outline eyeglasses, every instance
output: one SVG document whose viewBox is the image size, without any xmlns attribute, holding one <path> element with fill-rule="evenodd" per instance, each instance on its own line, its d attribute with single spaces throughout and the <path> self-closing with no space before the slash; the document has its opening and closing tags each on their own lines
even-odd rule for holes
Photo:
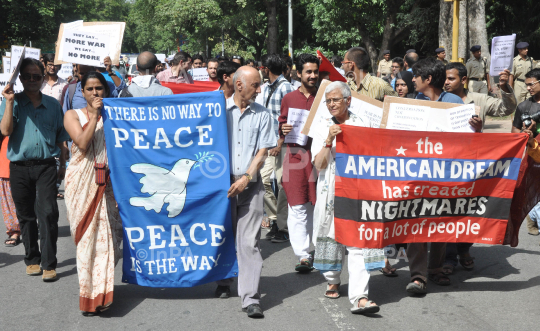
<svg viewBox="0 0 540 331">
<path fill-rule="evenodd" d="M 341 61 L 342 65 L 349 63 L 353 63 L 353 61 L 342 61 L 342 63 Z"/>
<path fill-rule="evenodd" d="M 343 98 L 330 98 L 325 100 L 325 103 L 328 104 L 332 104 L 332 102 L 336 104 L 342 103 L 341 102 L 345 99 L 347 98 L 345 97 L 341 97 Z"/>
<path fill-rule="evenodd" d="M 231 59 L 240 59 L 243 57 L 236 55 L 235 55 L 231 57 L 233 58 Z"/>
<path fill-rule="evenodd" d="M 32 80 L 37 81 L 41 80 L 43 77 L 42 75 L 36 74 L 23 74 L 20 76 L 22 80 L 28 81 Z"/>
<path fill-rule="evenodd" d="M 526 87 L 531 87 L 532 88 L 533 87 L 538 83 L 540 82 L 538 81 L 537 81 L 533 83 L 526 84 L 525 83 Z"/>
</svg>

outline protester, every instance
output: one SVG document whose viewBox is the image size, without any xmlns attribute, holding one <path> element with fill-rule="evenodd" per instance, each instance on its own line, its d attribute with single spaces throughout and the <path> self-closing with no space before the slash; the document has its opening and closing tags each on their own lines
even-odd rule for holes
<svg viewBox="0 0 540 331">
<path fill-rule="evenodd" d="M 224 91 L 225 99 L 229 99 L 233 96 L 234 92 L 233 76 L 240 66 L 236 63 L 231 61 L 223 61 L 218 64 L 217 71 L 217 77 L 218 81 L 221 85 L 219 89 Z"/>
<path fill-rule="evenodd" d="M 44 68 L 40 61 L 30 58 L 26 58 L 21 62 L 19 78 L 24 88 L 23 92 L 15 94 L 12 85 L 8 84 L 2 92 L 4 99 L 0 107 L 1 122 L 0 127 L 2 135 L 9 137 L 7 156 L 10 161 L 10 184 L 20 226 L 25 253 L 26 274 L 31 275 L 39 275 L 43 273 L 43 281 L 56 281 L 58 225 L 59 212 L 56 197 L 57 192 L 56 185 L 57 179 L 63 179 L 65 172 L 65 155 L 63 142 L 70 139 L 63 125 L 63 113 L 57 100 L 40 92 L 44 75 Z M 60 168 L 57 172 L 55 157 L 60 157 Z M 38 237 L 40 242 L 38 247 Z"/>
<path fill-rule="evenodd" d="M 66 111 L 64 121 L 66 129 L 73 141 L 72 156 L 66 172 L 66 187 L 65 192 L 66 200 L 67 218 L 70 224 L 71 234 L 76 245 L 77 267 L 80 288 L 79 301 L 80 309 L 84 316 L 95 315 L 109 308 L 113 301 L 114 268 L 121 256 L 120 249 L 123 234 L 121 221 L 108 174 L 108 160 L 105 145 L 105 140 L 101 110 L 103 106 L 103 98 L 108 97 L 109 91 L 105 78 L 99 72 L 90 72 L 81 79 L 83 94 L 87 101 L 87 108 Z M 97 164 L 103 165 L 103 169 L 96 169 Z M 149 56 L 142 52 L 139 57 Z M 153 62 L 151 68 L 155 67 Z"/>
<path fill-rule="evenodd" d="M 240 66 L 244 66 L 245 62 L 242 56 L 237 55 L 233 55 L 235 56 L 232 56 L 232 62 L 234 62 L 240 65 Z"/>
<path fill-rule="evenodd" d="M 409 243 L 407 249 L 407 255 L 409 262 L 411 276 L 410 281 L 406 288 L 407 292 L 414 294 L 423 294 L 427 293 L 427 280 L 428 278 L 438 285 L 450 285 L 451 281 L 443 272 L 443 264 L 445 259 L 446 249 L 446 243 L 439 243 L 431 242 L 429 256 L 427 243 Z M 414 75 L 413 82 L 418 93 L 416 99 L 446 102 L 459 104 L 463 104 L 462 99 L 456 95 L 442 91 L 446 78 L 445 67 L 443 63 L 431 57 L 419 61 L 413 66 L 412 70 Z"/>
<path fill-rule="evenodd" d="M 251 59 L 247 59 L 249 60 L 246 60 L 246 65 L 251 67 L 257 69 L 257 62 L 256 64 L 255 60 Z"/>
<path fill-rule="evenodd" d="M 159 61 L 153 53 L 149 52 L 143 52 L 138 55 L 136 66 L 139 73 L 137 77 L 132 78 L 132 84 L 121 91 L 118 97 L 147 97 L 154 96 L 171 95 L 173 94 L 172 90 L 161 85 L 159 81 L 154 77 L 156 65 Z"/>
<path fill-rule="evenodd" d="M 487 62 L 487 58 L 481 58 L 481 45 L 475 45 L 470 48 L 470 50 L 472 53 L 473 57 L 469 58 L 466 65 L 467 73 L 467 86 L 470 91 L 485 94 L 487 95 L 491 88 L 489 72 L 489 63 Z"/>
<path fill-rule="evenodd" d="M 283 62 L 278 55 L 264 55 L 262 58 L 262 67 L 261 71 L 264 77 L 268 78 L 269 82 L 262 90 L 262 97 L 261 104 L 270 111 L 274 133 L 277 140 L 277 146 L 269 151 L 264 166 L 261 170 L 262 180 L 265 188 L 264 203 L 266 213 L 270 221 L 273 222 L 271 230 L 266 234 L 266 239 L 271 240 L 275 243 L 279 243 L 288 241 L 287 224 L 288 213 L 287 198 L 281 182 L 282 180 L 282 169 L 286 151 L 286 146 L 283 146 L 283 141 L 278 134 L 279 126 L 278 119 L 281 113 L 281 105 L 283 97 L 294 90 L 292 86 L 283 76 Z M 278 187 L 277 200 L 272 189 L 272 182 L 271 178 L 272 172 L 274 172 Z"/>
<path fill-rule="evenodd" d="M 82 93 L 81 84 L 80 82 L 86 73 L 92 71 L 96 71 L 95 67 L 77 64 L 77 70 L 78 80 L 69 84 L 64 87 L 62 101 L 63 99 L 62 108 L 64 113 L 71 109 L 81 109 L 87 106 L 87 102 Z M 119 77 L 114 74 L 111 68 L 112 63 L 110 57 L 106 57 L 103 62 L 107 65 L 105 69 L 109 76 L 113 76 L 114 83 L 108 81 L 107 83 L 110 91 L 110 97 L 118 97 L 119 92 L 126 87 L 125 83 L 121 81 Z"/>
<path fill-rule="evenodd" d="M 441 47 L 435 50 L 437 60 L 438 60 L 444 63 L 443 64 L 447 65 L 448 63 L 448 61 L 444 58 L 446 57 L 446 53 L 445 48 Z"/>
<path fill-rule="evenodd" d="M 518 105 L 522 102 L 526 100 L 531 96 L 525 84 L 525 74 L 531 71 L 534 67 L 532 58 L 528 56 L 528 50 L 529 44 L 526 42 L 520 42 L 515 46 L 518 50 L 518 54 L 513 60 L 513 64 L 510 79 L 510 86 L 514 89 Z"/>
<path fill-rule="evenodd" d="M 1 135 L 0 150 L 0 197 L 2 209 L 3 220 L 6 227 L 6 231 L 8 238 L 4 241 L 6 247 L 14 247 L 20 244 L 21 242 L 20 234 L 21 232 L 11 191 L 11 187 L 9 177 L 9 172 L 10 162 L 7 158 L 7 153 L 9 137 Z"/>
<path fill-rule="evenodd" d="M 95 67 L 96 71 L 102 73 L 106 80 L 107 81 L 112 83 L 116 86 L 118 86 L 121 84 L 125 85 L 125 83 L 124 79 L 112 63 L 107 63 L 108 62 L 105 63 L 106 67 Z M 132 72 L 134 71 L 133 69 Z"/>
<path fill-rule="evenodd" d="M 336 54 L 337 55 L 333 55 L 330 61 L 337 71 L 344 76 L 345 76 L 345 72 L 344 71 L 341 67 L 342 67 L 342 63 L 343 59 L 342 57 Z"/>
<path fill-rule="evenodd" d="M 260 235 L 260 221 L 263 215 L 263 200 L 264 190 L 261 176 L 259 171 L 267 155 L 268 149 L 276 145 L 275 135 L 272 131 L 272 122 L 267 109 L 254 102 L 257 93 L 260 93 L 260 78 L 256 69 L 245 66 L 238 69 L 233 76 L 233 81 L 235 94 L 227 102 L 227 125 L 228 129 L 231 177 L 232 184 L 228 192 L 231 203 L 233 229 L 236 229 L 236 241 L 238 264 L 238 293 L 242 302 L 242 310 L 246 312 L 248 317 L 255 318 L 260 318 L 264 316 L 260 303 L 259 285 L 263 262 L 259 247 Z M 232 279 L 217 281 L 216 297 L 228 298 L 230 294 L 230 286 Z"/>
<path fill-rule="evenodd" d="M 393 89 L 396 90 L 395 88 L 396 78 L 397 73 L 398 73 L 403 70 L 403 59 L 399 57 L 395 57 L 397 58 L 392 59 L 391 70 L 392 70 L 391 74 L 384 77 L 382 79 L 392 86 Z"/>
<path fill-rule="evenodd" d="M 191 56 L 182 50 L 174 55 L 174 58 L 170 62 L 170 68 L 167 69 L 159 73 L 156 77 L 160 82 L 173 83 L 183 83 L 194 84 L 193 78 L 191 76 L 188 71 L 192 67 Z"/>
<path fill-rule="evenodd" d="M 354 47 L 349 49 L 345 55 L 343 63 L 343 68 L 345 71 L 348 78 L 348 86 L 354 91 L 371 98 L 383 101 L 385 95 L 393 96 L 397 96 L 397 93 L 393 90 L 389 84 L 380 78 L 371 76 L 368 72 L 370 61 L 369 57 L 365 49 L 361 47 Z"/>
<path fill-rule="evenodd" d="M 192 58 L 192 67 L 195 68 L 202 68 L 203 66 L 204 59 L 202 55 L 198 54 L 195 54 Z"/>
<path fill-rule="evenodd" d="M 207 72 L 209 77 L 208 81 L 217 82 L 218 82 L 217 68 L 218 68 L 219 63 L 217 59 L 209 59 L 208 62 Z"/>
<path fill-rule="evenodd" d="M 311 148 L 313 164 L 319 172 L 317 184 L 317 200 L 314 212 L 314 225 L 313 242 L 315 246 L 315 267 L 322 272 L 328 282 L 325 296 L 331 299 L 336 299 L 340 297 L 339 291 L 341 282 L 340 277 L 346 248 L 335 240 L 334 220 L 335 172 L 336 136 L 341 133 L 340 123 L 341 124 L 369 127 L 370 125 L 367 121 L 355 115 L 349 111 L 351 100 L 351 91 L 347 84 L 337 81 L 329 84 L 326 89 L 324 97 L 329 112 L 340 124 L 335 124 L 332 119 L 321 118 L 319 124 L 320 130 L 316 132 Z M 368 299 L 368 286 L 370 275 L 364 266 L 363 249 L 347 246 L 348 256 L 349 284 L 349 300 L 353 304 L 352 313 L 356 314 L 377 313 L 380 308 L 373 302 Z M 323 132 L 322 127 L 327 128 L 328 132 Z"/>
<path fill-rule="evenodd" d="M 159 74 L 160 72 L 164 70 L 164 66 L 163 63 L 161 63 L 158 59 L 158 61 L 155 68 L 155 75 Z"/>
<path fill-rule="evenodd" d="M 377 73 L 377 77 L 382 78 L 383 78 L 392 73 L 392 67 L 391 69 L 392 64 L 390 50 L 385 50 L 383 53 L 383 59 L 380 60 L 378 66 Z"/>
<path fill-rule="evenodd" d="M 45 65 L 45 75 L 43 83 L 41 87 L 41 92 L 44 94 L 54 98 L 61 103 L 61 97 L 63 89 L 67 84 L 67 81 L 57 76 L 58 71 L 61 69 L 61 65 L 54 65 L 54 54 L 48 53 L 49 54 L 44 54 L 43 58 Z"/>
<path fill-rule="evenodd" d="M 312 139 L 308 138 L 307 143 L 303 145 L 292 143 L 286 143 L 286 153 L 283 168 L 282 185 L 288 198 L 288 215 L 287 222 L 291 245 L 295 254 L 299 260 L 295 267 L 296 272 L 304 273 L 313 271 L 313 257 L 310 253 L 310 246 L 313 230 L 313 210 L 316 199 L 316 176 L 311 161 L 311 145 Z M 287 121 L 291 109 L 301 109 L 309 111 L 316 97 L 319 69 L 319 61 L 316 56 L 309 54 L 299 54 L 296 65 L 299 71 L 297 75 L 302 82 L 300 88 L 284 96 L 281 105 L 281 113 L 279 117 L 280 129 L 280 138 L 285 139 L 286 135 L 290 133 L 293 127 Z"/>
<path fill-rule="evenodd" d="M 280 56 L 283 64 L 283 75 L 288 82 L 291 83 L 291 72 L 293 68 L 293 62 L 291 57 L 287 55 L 282 55 Z"/>
<path fill-rule="evenodd" d="M 415 63 L 419 61 L 419 57 L 417 53 L 413 50 L 409 50 L 405 56 L 404 59 L 404 67 L 406 71 L 408 71 L 412 72 L 412 67 L 413 67 Z"/>
<path fill-rule="evenodd" d="M 413 81 L 413 74 L 409 71 L 400 71 L 396 76 L 395 89 L 399 97 L 415 99 L 417 94 Z"/>
</svg>

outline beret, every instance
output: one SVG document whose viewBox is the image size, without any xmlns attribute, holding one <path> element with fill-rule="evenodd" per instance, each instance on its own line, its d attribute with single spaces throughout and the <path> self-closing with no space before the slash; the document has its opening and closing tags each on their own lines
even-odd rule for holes
<svg viewBox="0 0 540 331">
<path fill-rule="evenodd" d="M 390 54 L 390 50 L 384 50 L 383 53 L 383 55 Z"/>
<path fill-rule="evenodd" d="M 521 42 L 517 44 L 516 47 L 518 49 L 528 48 L 529 46 L 530 45 L 526 42 Z"/>
<path fill-rule="evenodd" d="M 440 47 L 442 48 L 438 48 L 434 51 L 437 53 L 440 53 L 445 51 L 445 48 L 444 48 Z"/>
<path fill-rule="evenodd" d="M 475 45 L 471 47 L 470 50 L 472 52 L 480 51 L 481 50 L 481 46 L 479 45 Z"/>
</svg>

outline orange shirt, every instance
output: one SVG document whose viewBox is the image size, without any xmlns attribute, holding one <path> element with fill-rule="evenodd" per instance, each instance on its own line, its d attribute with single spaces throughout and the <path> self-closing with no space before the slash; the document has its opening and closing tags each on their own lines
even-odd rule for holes
<svg viewBox="0 0 540 331">
<path fill-rule="evenodd" d="M 7 155 L 7 149 L 8 145 L 9 137 L 3 137 L 0 148 L 0 178 L 5 178 L 9 179 L 10 174 L 9 167 L 10 162 L 7 158 L 6 153 Z"/>
</svg>

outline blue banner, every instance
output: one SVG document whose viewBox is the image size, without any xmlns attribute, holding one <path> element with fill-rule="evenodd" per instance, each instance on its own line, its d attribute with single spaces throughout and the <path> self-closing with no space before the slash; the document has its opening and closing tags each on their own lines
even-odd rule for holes
<svg viewBox="0 0 540 331">
<path fill-rule="evenodd" d="M 230 185 L 229 157 L 225 99 L 221 91 L 155 97 L 133 98 L 114 98 L 104 99 L 103 119 L 112 186 L 124 226 L 123 249 L 123 282 L 154 287 L 189 287 L 237 276 L 237 266 L 229 200 L 226 195 Z"/>
</svg>

